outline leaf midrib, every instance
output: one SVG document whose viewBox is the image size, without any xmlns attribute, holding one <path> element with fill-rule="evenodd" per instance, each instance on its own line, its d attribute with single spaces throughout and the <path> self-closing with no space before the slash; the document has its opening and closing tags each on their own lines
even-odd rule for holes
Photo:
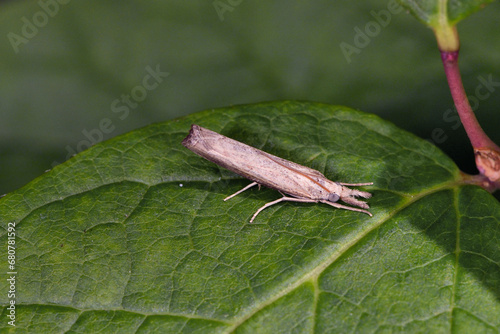
<svg viewBox="0 0 500 334">
<path fill-rule="evenodd" d="M 252 311 L 235 320 L 233 324 L 225 333 L 232 333 L 247 320 L 266 307 L 272 304 L 276 301 L 285 296 L 308 281 L 312 283 L 315 289 L 319 289 L 317 281 L 319 277 L 324 271 L 327 268 L 350 249 L 355 246 L 358 242 L 362 240 L 373 231 L 378 228 L 384 223 L 392 218 L 406 208 L 416 202 L 425 197 L 442 191 L 451 190 L 456 190 L 459 183 L 454 180 L 423 192 L 418 195 L 409 197 L 407 201 L 391 212 L 380 217 L 379 221 L 374 223 L 370 228 L 363 229 L 358 236 L 352 239 L 339 248 L 323 261 L 310 271 L 299 278 L 295 282 L 282 284 L 287 287 L 275 294 L 264 303 L 262 303 Z M 450 313 L 454 307 L 450 306 Z M 458 262 L 458 253 L 457 255 L 457 264 Z"/>
</svg>

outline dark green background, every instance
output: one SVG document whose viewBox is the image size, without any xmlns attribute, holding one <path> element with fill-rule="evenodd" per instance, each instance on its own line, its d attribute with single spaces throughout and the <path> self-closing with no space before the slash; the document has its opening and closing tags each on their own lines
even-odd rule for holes
<svg viewBox="0 0 500 334">
<path fill-rule="evenodd" d="M 462 127 L 454 130 L 455 121 L 442 120 L 444 113 L 453 106 L 432 31 L 405 12 L 391 16 L 391 20 L 349 64 L 344 57 L 339 46 L 341 42 L 353 44 L 354 27 L 362 28 L 375 18 L 369 13 L 387 8 L 388 1 L 243 1 L 220 19 L 211 1 L 190 1 L 172 0 L 159 3 L 139 1 L 71 1 L 60 8 L 27 44 L 20 45 L 16 54 L 7 36 L 10 32 L 21 34 L 24 16 L 30 21 L 42 9 L 37 2 L 17 1 L 0 3 L 0 143 L 0 194 L 15 190 L 67 157 L 67 146 L 75 149 L 85 137 L 81 131 L 98 128 L 102 119 L 109 118 L 115 128 L 104 139 L 153 123 L 212 108 L 271 100 L 298 99 L 344 105 L 377 114 L 424 138 L 431 138 L 432 132 L 442 130 L 447 139 L 438 145 L 465 171 L 475 173 L 471 149 Z M 458 24 L 461 41 L 461 68 L 467 93 L 473 95 L 481 77 L 500 82 L 499 3 L 495 2 Z M 157 67 L 171 74 L 122 120 L 111 109 L 112 102 L 141 83 L 147 66 Z M 481 101 L 477 115 L 484 128 L 494 141 L 500 143 L 498 103 L 500 91 L 497 87 L 486 100 Z"/>
</svg>

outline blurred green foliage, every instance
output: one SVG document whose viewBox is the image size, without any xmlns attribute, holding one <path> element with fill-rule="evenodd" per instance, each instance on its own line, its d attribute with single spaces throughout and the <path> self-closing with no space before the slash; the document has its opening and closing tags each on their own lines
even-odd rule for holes
<svg viewBox="0 0 500 334">
<path fill-rule="evenodd" d="M 302 1 L 242 2 L 224 11 L 216 8 L 213 1 L 191 1 L 173 0 L 165 2 L 123 1 L 73 1 L 44 9 L 39 2 L 15 1 L 1 3 L 0 25 L 3 41 L 0 46 L 0 194 L 17 189 L 56 164 L 65 161 L 71 154 L 87 147 L 89 140 L 107 139 L 139 127 L 210 108 L 272 100 L 310 100 L 346 106 L 377 114 L 424 138 L 437 138 L 437 145 L 453 158 L 462 170 L 475 173 L 471 149 L 465 134 L 449 110 L 453 106 L 432 32 L 405 11 L 390 15 L 378 30 L 373 30 L 365 45 L 347 61 L 340 43 L 355 45 L 356 34 L 374 23 L 392 1 Z M 472 96 L 483 78 L 500 82 L 498 29 L 499 3 L 495 2 L 458 24 L 462 47 L 461 66 L 465 88 Z M 487 99 L 479 101 L 477 115 L 486 132 L 500 144 L 500 115 L 497 111 L 500 89 L 494 87 Z M 121 95 L 140 94 L 148 66 L 170 73 L 155 89 L 145 90 L 147 95 L 136 105 L 131 101 L 126 115 Z M 101 130 L 103 120 L 109 120 L 106 132 Z"/>
</svg>

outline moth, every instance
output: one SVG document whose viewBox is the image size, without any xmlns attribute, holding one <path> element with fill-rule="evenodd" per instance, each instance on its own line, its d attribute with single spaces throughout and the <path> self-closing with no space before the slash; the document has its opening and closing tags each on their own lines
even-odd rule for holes
<svg viewBox="0 0 500 334">
<path fill-rule="evenodd" d="M 364 183 L 348 183 L 334 182 L 326 178 L 321 172 L 281 158 L 199 126 L 193 124 L 188 135 L 182 142 L 185 147 L 204 158 L 248 179 L 253 182 L 237 192 L 225 198 L 225 201 L 256 185 L 262 185 L 279 191 L 283 196 L 277 200 L 267 203 L 256 211 L 250 220 L 250 224 L 261 211 L 271 206 L 284 201 L 311 203 L 323 203 L 338 208 L 364 213 L 373 216 L 370 212 L 362 209 L 369 209 L 369 205 L 355 197 L 361 197 L 367 199 L 371 197 L 371 193 L 349 188 L 347 186 L 365 186 L 372 185 L 372 182 Z M 337 203 L 339 200 L 354 207 Z"/>
</svg>

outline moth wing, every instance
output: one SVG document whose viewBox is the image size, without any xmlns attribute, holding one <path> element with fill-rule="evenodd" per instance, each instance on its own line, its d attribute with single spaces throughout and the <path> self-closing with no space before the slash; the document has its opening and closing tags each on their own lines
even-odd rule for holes
<svg viewBox="0 0 500 334">
<path fill-rule="evenodd" d="M 269 177 L 269 184 L 262 183 L 269 187 L 277 189 L 294 196 L 303 198 L 316 199 L 325 199 L 330 191 L 324 186 L 325 181 L 330 182 L 322 173 L 316 170 L 290 161 L 267 153 L 263 152 L 268 158 L 281 167 L 282 170 L 289 170 L 286 174 L 288 187 L 285 189 L 280 189 L 276 186 L 271 184 L 273 179 Z"/>
<path fill-rule="evenodd" d="M 327 179 L 321 172 L 273 155 L 196 125 L 193 125 L 189 135 L 183 140 L 183 145 L 208 160 L 266 187 L 272 188 L 296 197 L 314 199 L 325 199 L 329 191 L 323 185 Z"/>
<path fill-rule="evenodd" d="M 277 163 L 286 167 L 292 168 L 293 169 L 298 172 L 315 180 L 323 178 L 325 178 L 324 174 L 314 169 L 301 165 L 285 159 L 275 156 L 265 152 L 262 152 L 266 155 L 271 159 Z"/>
</svg>

